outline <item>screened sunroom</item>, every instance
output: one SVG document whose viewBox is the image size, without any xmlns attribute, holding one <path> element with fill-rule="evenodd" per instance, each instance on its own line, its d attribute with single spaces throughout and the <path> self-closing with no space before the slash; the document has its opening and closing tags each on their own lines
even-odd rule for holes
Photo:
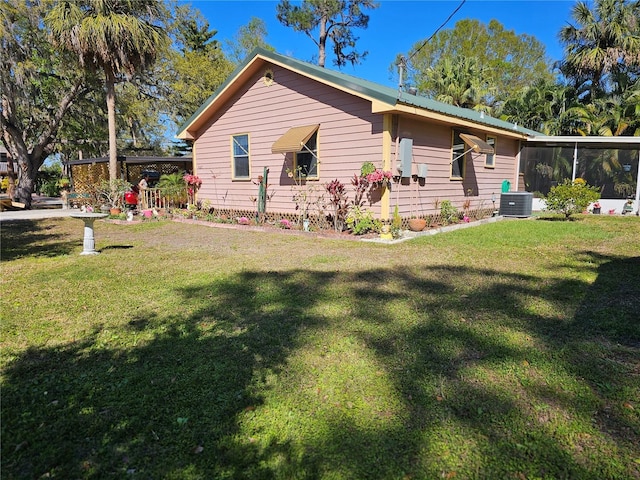
<svg viewBox="0 0 640 480">
<path fill-rule="evenodd" d="M 609 137 L 542 136 L 529 138 L 523 145 L 520 154 L 518 190 L 534 193 L 534 209 L 541 209 L 545 206 L 540 199 L 549 192 L 550 188 L 567 179 L 572 180 L 583 178 L 588 184 L 600 188 L 604 212 L 612 210 L 619 214 L 629 199 L 633 202 L 633 212 L 637 213 L 640 200 L 640 137 Z"/>
</svg>

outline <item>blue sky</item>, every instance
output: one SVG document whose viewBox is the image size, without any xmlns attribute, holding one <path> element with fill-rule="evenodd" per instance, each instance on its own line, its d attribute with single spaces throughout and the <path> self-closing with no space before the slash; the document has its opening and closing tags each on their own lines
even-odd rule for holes
<svg viewBox="0 0 640 480">
<path fill-rule="evenodd" d="M 367 50 L 369 54 L 361 65 L 343 67 L 343 72 L 390 86 L 396 86 L 397 76 L 389 72 L 389 67 L 399 53 L 407 53 L 415 43 L 430 37 L 460 4 L 460 0 L 429 1 L 425 0 L 380 0 L 378 9 L 369 11 L 370 17 L 369 26 L 366 30 L 358 29 L 355 34 L 360 37 L 357 46 L 359 51 Z M 443 28 L 453 28 L 456 21 L 467 18 L 476 19 L 484 23 L 496 18 L 507 30 L 513 30 L 518 34 L 531 34 L 545 45 L 548 57 L 552 60 L 562 59 L 562 49 L 557 38 L 559 30 L 570 21 L 571 10 L 576 2 L 559 0 L 505 0 L 501 1 L 487 0 L 468 0 Z M 233 38 L 240 27 L 247 24 L 252 17 L 258 17 L 266 22 L 268 35 L 266 39 L 278 52 L 305 61 L 311 61 L 318 48 L 305 34 L 296 32 L 280 24 L 276 18 L 277 1 L 265 0 L 192 0 L 191 4 L 200 10 L 212 28 L 218 31 L 216 38 L 220 43 Z M 327 67 L 335 69 L 331 62 L 333 57 L 328 57 Z"/>
</svg>

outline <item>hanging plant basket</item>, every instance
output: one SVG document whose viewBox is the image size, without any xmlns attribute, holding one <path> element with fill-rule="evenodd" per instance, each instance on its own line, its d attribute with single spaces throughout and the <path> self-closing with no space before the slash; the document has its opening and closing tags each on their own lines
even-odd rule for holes
<svg viewBox="0 0 640 480">
<path fill-rule="evenodd" d="M 412 231 L 418 232 L 424 230 L 426 227 L 426 220 L 421 218 L 411 218 L 413 219 L 409 219 L 408 226 L 409 224 L 409 229 Z"/>
</svg>

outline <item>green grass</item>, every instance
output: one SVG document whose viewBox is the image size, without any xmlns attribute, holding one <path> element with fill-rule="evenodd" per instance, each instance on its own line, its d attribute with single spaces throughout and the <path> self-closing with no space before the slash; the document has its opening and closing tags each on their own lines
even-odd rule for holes
<svg viewBox="0 0 640 480">
<path fill-rule="evenodd" d="M 635 217 L 588 216 L 577 221 L 509 220 L 389 246 L 350 241 L 163 222 L 135 225 L 96 224 L 98 256 L 82 256 L 81 223 L 72 219 L 2 223 L 1 343 L 2 355 L 2 478 L 283 479 L 618 479 L 640 478 L 640 221 Z"/>
</svg>

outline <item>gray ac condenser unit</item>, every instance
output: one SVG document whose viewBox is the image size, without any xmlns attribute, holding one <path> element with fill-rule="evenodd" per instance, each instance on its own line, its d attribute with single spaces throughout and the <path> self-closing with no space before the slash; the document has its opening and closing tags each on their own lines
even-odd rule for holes
<svg viewBox="0 0 640 480">
<path fill-rule="evenodd" d="M 529 192 L 506 192 L 501 194 L 500 203 L 500 215 L 504 216 L 521 217 L 527 217 L 531 216 L 533 199 L 533 194 Z"/>
</svg>

